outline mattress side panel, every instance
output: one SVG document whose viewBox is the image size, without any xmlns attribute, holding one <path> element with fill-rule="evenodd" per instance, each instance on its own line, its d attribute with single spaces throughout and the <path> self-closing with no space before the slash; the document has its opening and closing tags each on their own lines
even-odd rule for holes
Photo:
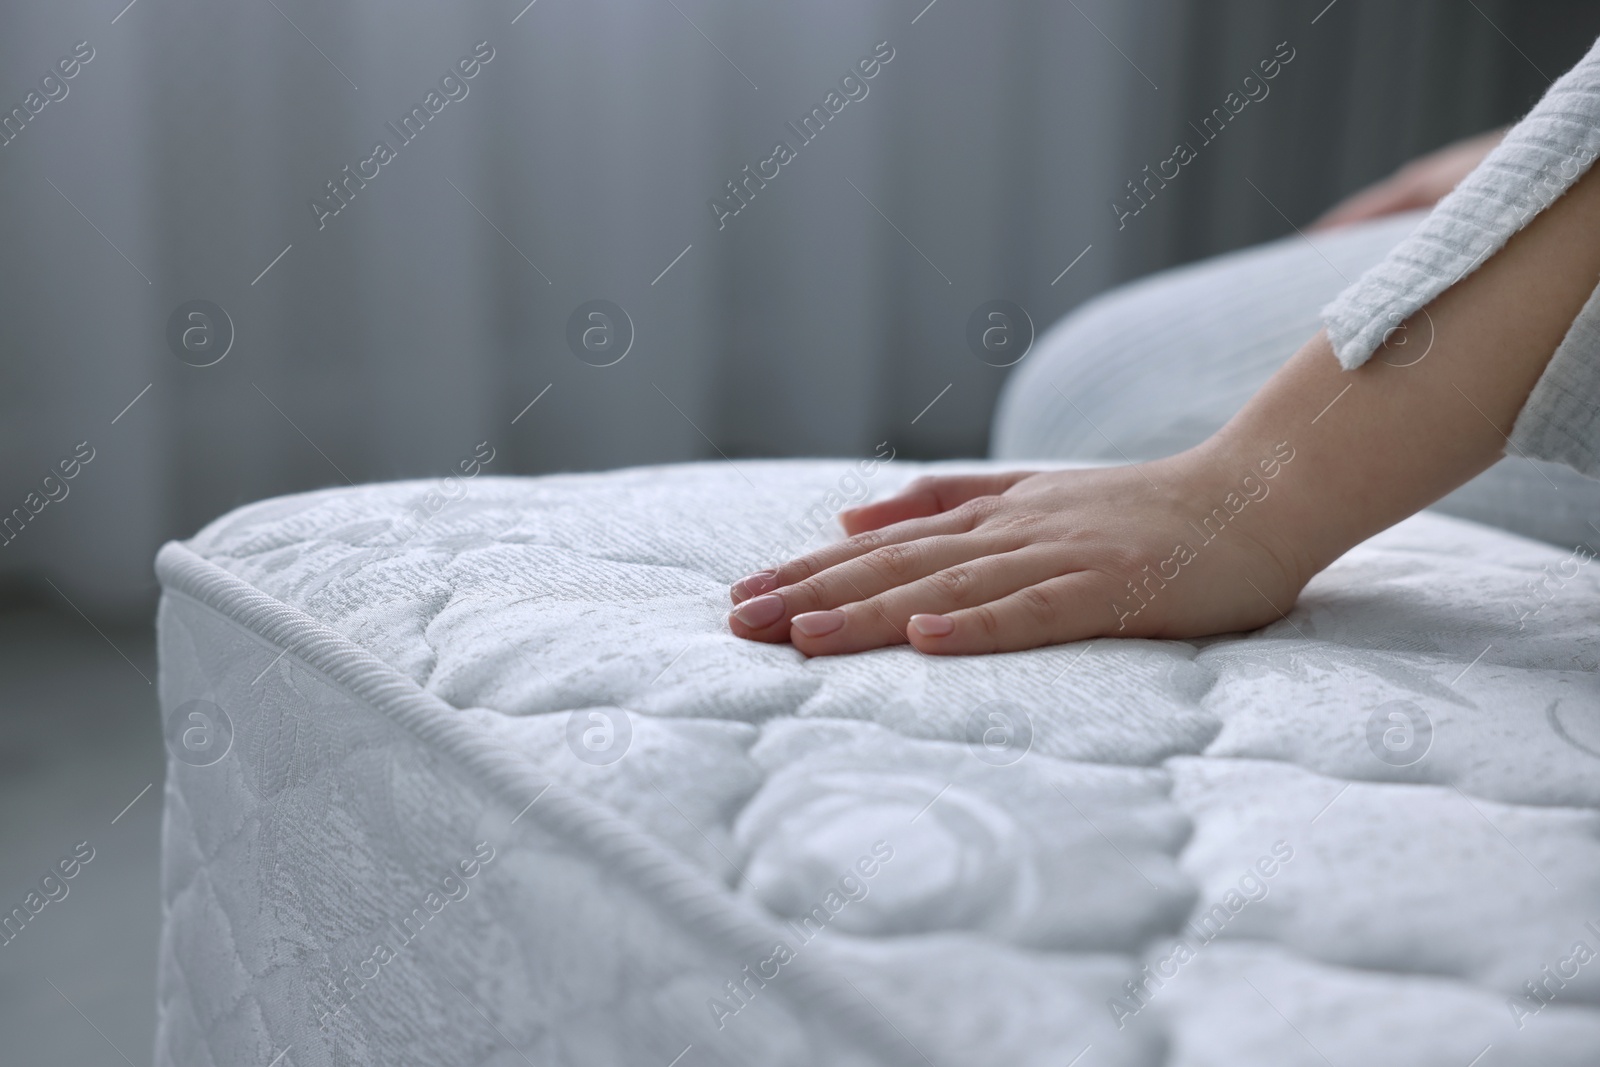
<svg viewBox="0 0 1600 1067">
<path fill-rule="evenodd" d="M 857 1049 L 836 1029 L 815 1025 L 775 981 L 765 988 L 745 981 L 747 958 L 687 930 L 591 853 L 525 817 L 422 739 L 249 630 L 185 596 L 166 594 L 160 610 L 161 694 L 170 745 L 163 842 L 157 1065 L 268 1063 L 291 1047 L 295 1064 L 503 1063 L 526 1057 L 541 1064 L 668 1063 L 693 1044 L 697 1063 L 856 1064 L 890 1062 Z M 746 1000 L 734 1017 L 717 1011 L 739 981 Z"/>
</svg>

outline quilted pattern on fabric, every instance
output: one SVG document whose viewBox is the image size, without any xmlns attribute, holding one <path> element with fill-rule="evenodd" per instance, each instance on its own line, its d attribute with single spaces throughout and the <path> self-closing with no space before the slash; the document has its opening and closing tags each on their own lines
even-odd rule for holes
<svg viewBox="0 0 1600 1067">
<path fill-rule="evenodd" d="M 234 727 L 228 756 L 206 767 L 174 758 L 167 786 L 158 1064 L 290 1063 L 310 1064 L 870 1064 L 1183 1065 L 1440 1065 L 1593 1064 L 1600 1049 L 1600 962 L 1574 963 L 1576 943 L 1600 949 L 1600 584 L 1590 567 L 1562 580 L 1565 552 L 1457 520 L 1419 515 L 1357 549 L 1316 579 L 1287 618 L 1258 632 L 1193 642 L 1101 641 L 996 657 L 926 658 L 905 647 L 808 662 L 791 648 L 739 642 L 724 625 L 730 582 L 800 545 L 807 514 L 833 510 L 849 462 L 739 462 L 528 479 L 477 478 L 420 525 L 411 518 L 435 482 L 327 490 L 243 507 L 162 556 L 162 703 L 168 714 L 193 699 L 221 706 Z M 480 841 L 496 852 L 388 963 L 366 961 Z M 926 468 L 897 460 L 868 480 L 880 496 Z"/>
</svg>

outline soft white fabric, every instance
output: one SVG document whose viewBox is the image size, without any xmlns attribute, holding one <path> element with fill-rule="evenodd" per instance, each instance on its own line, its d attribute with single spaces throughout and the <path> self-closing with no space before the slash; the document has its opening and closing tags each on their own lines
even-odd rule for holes
<svg viewBox="0 0 1600 1067">
<path fill-rule="evenodd" d="M 1518 416 L 1509 440 L 1510 448 L 1524 456 L 1537 456 L 1558 462 L 1600 479 L 1600 287 L 1586 302 L 1547 366 Z M 1600 499 L 1600 486 L 1590 485 L 1589 496 Z"/>
<path fill-rule="evenodd" d="M 1122 462 L 1158 458 L 1194 446 L 1219 429 L 1320 326 L 1320 308 L 1353 278 L 1380 261 L 1416 227 L 1426 213 L 1411 213 L 1310 236 L 1295 236 L 1157 274 L 1088 302 L 1048 330 L 1006 384 L 995 422 L 991 455 L 1021 465 L 1042 459 Z M 1561 464 L 1585 467 L 1569 449 L 1600 447 L 1600 440 L 1567 436 L 1567 450 L 1545 448 L 1552 463 L 1513 453 L 1433 506 L 1438 510 L 1565 546 L 1600 545 L 1600 485 Z M 1536 400 L 1576 375 L 1563 404 L 1579 404 L 1585 366 L 1577 355 L 1587 316 L 1579 323 L 1535 392 Z M 1599 308 L 1587 330 L 1594 343 L 1585 351 L 1600 352 Z M 1559 406 L 1541 400 L 1525 408 L 1524 421 Z M 1583 424 L 1562 409 L 1558 421 L 1570 429 Z"/>
<path fill-rule="evenodd" d="M 1482 163 L 1432 210 L 1422 224 L 1388 256 L 1335 298 L 1323 312 L 1330 340 L 1341 363 L 1349 370 L 1364 363 L 1384 340 L 1385 335 L 1462 278 L 1483 264 L 1532 218 L 1555 202 L 1588 168 L 1600 152 L 1600 45 L 1599 41 L 1575 67 L 1554 83 L 1530 114 L 1514 126 Z"/>
<path fill-rule="evenodd" d="M 247 506 L 161 554 L 161 698 L 168 717 L 203 699 L 231 717 L 232 749 L 210 767 L 174 758 L 167 781 L 158 1065 L 265 1064 L 288 1046 L 293 1064 L 614 1065 L 997 1064 L 1092 1065 L 1345 1064 L 1462 1067 L 1492 1044 L 1494 1064 L 1590 1065 L 1600 1042 L 1600 962 L 1586 966 L 1518 1029 L 1507 1000 L 1570 954 L 1600 900 L 1600 658 L 1595 571 L 1582 567 L 1536 602 L 1527 584 L 1562 569 L 1562 552 L 1454 519 L 1419 515 L 1359 547 L 1315 580 L 1288 618 L 1253 635 L 1188 642 L 1109 640 L 996 657 L 928 658 L 903 647 L 807 662 L 788 646 L 739 642 L 725 627 L 728 583 L 792 544 L 792 525 L 817 504 L 833 509 L 850 462 L 704 464 L 541 479 L 477 479 L 420 525 L 407 517 L 439 487 L 419 482 L 331 490 Z M 332 983 L 483 841 L 496 857 L 320 1030 Z M 622 707 L 632 730 L 626 755 L 605 767 L 579 759 L 570 732 Z M 1369 739 L 1397 708 L 1432 727 L 1425 756 L 1406 767 L 1379 759 Z M 1219 931 L 1133 1010 L 1125 984 L 1172 957 L 1174 938 L 1209 915 Z M 781 938 L 796 956 L 718 1027 L 711 1005 Z M 878 842 L 892 851 L 853 901 L 827 896 Z M 867 480 L 882 495 L 925 468 L 895 461 Z M 825 932 L 802 944 L 789 923 L 822 906 Z"/>
<path fill-rule="evenodd" d="M 1323 309 L 1329 339 L 1346 370 L 1361 366 L 1393 330 L 1451 286 L 1483 264 L 1532 218 L 1550 206 L 1592 165 L 1600 150 L 1600 44 L 1599 40 L 1583 60 L 1552 86 L 1540 102 L 1457 188 L 1444 198 L 1400 245 Z M 1589 476 L 1600 477 L 1600 292 L 1598 288 L 1574 322 L 1518 417 L 1509 439 L 1510 451 L 1523 457 L 1559 461 Z"/>
</svg>

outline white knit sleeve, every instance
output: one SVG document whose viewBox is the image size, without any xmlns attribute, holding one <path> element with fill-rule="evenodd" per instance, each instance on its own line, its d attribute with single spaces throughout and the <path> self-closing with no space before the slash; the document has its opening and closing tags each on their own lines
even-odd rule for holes
<svg viewBox="0 0 1600 1067">
<path fill-rule="evenodd" d="M 1387 333 L 1486 261 L 1533 217 L 1554 203 L 1600 155 L 1600 44 L 1598 40 L 1585 57 L 1553 85 L 1530 113 L 1510 130 L 1502 142 L 1456 189 L 1444 198 L 1413 233 L 1323 309 L 1322 316 L 1334 351 L 1345 370 L 1360 367 L 1383 342 Z M 1588 353 L 1593 375 L 1600 379 L 1600 352 Z"/>
<path fill-rule="evenodd" d="M 1520 412 L 1507 443 L 1512 451 L 1525 457 L 1562 463 L 1592 478 L 1600 478 L 1600 288 L 1596 289 L 1574 321 Z"/>
</svg>

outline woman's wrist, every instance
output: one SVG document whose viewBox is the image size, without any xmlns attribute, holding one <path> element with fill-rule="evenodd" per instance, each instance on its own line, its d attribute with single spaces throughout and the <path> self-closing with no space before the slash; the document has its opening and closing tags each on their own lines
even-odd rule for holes
<svg viewBox="0 0 1600 1067">
<path fill-rule="evenodd" d="M 1285 444 L 1296 456 L 1274 483 L 1272 497 L 1238 523 L 1276 553 L 1286 568 L 1305 582 L 1357 544 L 1431 504 L 1500 460 L 1526 398 L 1600 277 L 1600 175 L 1589 172 L 1494 255 L 1394 331 L 1395 338 L 1356 371 L 1343 371 L 1321 331 L 1296 353 L 1223 429 L 1184 458 L 1183 468 L 1199 479 L 1220 478 Z"/>
<path fill-rule="evenodd" d="M 1422 508 L 1494 462 L 1499 455 L 1498 438 L 1491 426 L 1464 426 L 1458 411 L 1446 411 L 1429 399 L 1437 387 L 1438 365 L 1426 372 L 1375 361 L 1353 373 L 1342 370 L 1324 333 L 1318 332 L 1231 421 L 1194 451 L 1188 463 L 1193 470 L 1213 472 L 1213 495 L 1228 484 L 1230 473 L 1254 468 L 1268 484 L 1271 495 L 1238 527 L 1260 541 L 1302 585 L 1358 544 Z"/>
<path fill-rule="evenodd" d="M 1228 529 L 1252 541 L 1276 561 L 1283 574 L 1294 583 L 1296 591 L 1361 538 L 1346 545 L 1330 535 L 1333 528 L 1325 512 L 1330 503 L 1326 496 L 1311 491 L 1311 479 L 1305 477 L 1306 442 L 1261 421 L 1229 428 L 1174 459 L 1179 463 L 1174 475 L 1188 484 L 1187 504 L 1199 524 L 1210 518 L 1213 524 L 1228 515 Z"/>
</svg>

